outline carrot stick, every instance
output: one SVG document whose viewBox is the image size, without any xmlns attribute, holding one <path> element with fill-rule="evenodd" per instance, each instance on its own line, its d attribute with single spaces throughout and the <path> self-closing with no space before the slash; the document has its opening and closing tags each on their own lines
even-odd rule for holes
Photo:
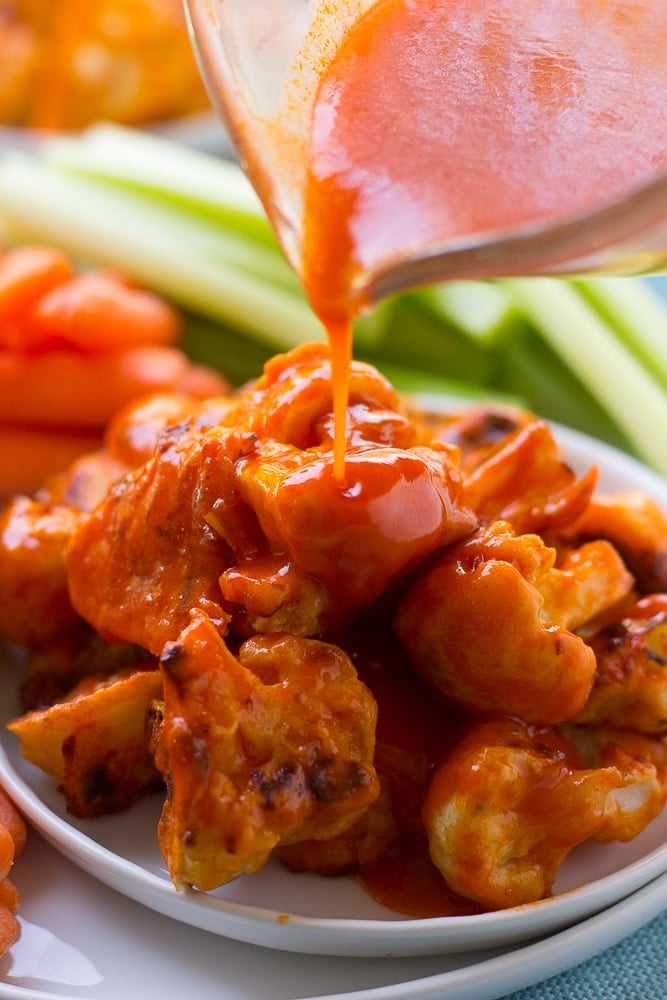
<svg viewBox="0 0 667 1000">
<path fill-rule="evenodd" d="M 0 906 L 5 905 L 12 913 L 18 910 L 20 899 L 18 891 L 9 878 L 5 878 L 0 884 Z"/>
<path fill-rule="evenodd" d="M 18 924 L 16 918 L 9 908 L 4 904 L 0 904 L 0 956 L 4 954 L 14 942 L 18 935 Z"/>
<path fill-rule="evenodd" d="M 90 354 L 106 354 L 133 346 L 168 346 L 177 343 L 181 330 L 180 319 L 175 310 L 159 297 L 149 292 L 131 287 L 121 278 L 113 274 L 99 271 L 76 275 L 35 301 L 22 323 L 25 350 L 46 350 L 62 346 L 71 347 Z"/>
<path fill-rule="evenodd" d="M 204 398 L 228 394 L 231 388 L 230 384 L 224 376 L 205 365 L 191 364 L 188 367 L 176 388 L 179 392 L 199 398 Z"/>
<path fill-rule="evenodd" d="M 46 246 L 22 246 L 10 250 L 0 257 L 0 346 L 14 346 L 15 328 L 25 311 L 33 302 L 72 277 L 73 269 L 66 255 L 57 249 Z"/>
<path fill-rule="evenodd" d="M 4 954 L 18 937 L 18 924 L 14 914 L 20 903 L 19 893 L 8 877 L 15 859 L 23 849 L 26 837 L 26 828 L 22 818 L 5 792 L 0 787 L 0 955 Z"/>
<path fill-rule="evenodd" d="M 0 881 L 4 880 L 8 875 L 13 863 L 15 854 L 15 846 L 14 841 L 10 833 L 4 826 L 0 825 Z"/>
<path fill-rule="evenodd" d="M 15 856 L 19 855 L 23 849 L 26 837 L 26 827 L 24 822 L 10 798 L 4 790 L 0 787 L 0 825 L 6 828 L 10 834 L 14 842 L 15 848 Z"/>
<path fill-rule="evenodd" d="M 22 848 L 25 840 L 25 828 L 21 819 L 4 792 L 0 791 L 0 799 L 11 826 L 11 830 L 0 822 L 0 956 L 15 942 L 18 932 L 18 925 L 13 913 L 18 908 L 19 902 L 18 893 L 8 877 L 15 858 Z"/>
<path fill-rule="evenodd" d="M 18 493 L 31 493 L 43 485 L 45 481 L 69 466 L 76 458 L 94 451 L 101 446 L 102 437 L 99 431 L 69 431 L 38 428 L 12 427 L 0 425 L 0 497 Z M 0 822 L 2 822 L 2 810 L 0 806 Z"/>
<path fill-rule="evenodd" d="M 0 424 L 17 426 L 92 429 L 102 428 L 117 410 L 134 398 L 153 392 L 171 391 L 179 386 L 186 374 L 189 364 L 187 357 L 178 349 L 170 347 L 135 347 L 116 354 L 88 357 L 69 350 L 55 350 L 32 356 L 19 355 L 13 352 L 0 352 Z"/>
</svg>

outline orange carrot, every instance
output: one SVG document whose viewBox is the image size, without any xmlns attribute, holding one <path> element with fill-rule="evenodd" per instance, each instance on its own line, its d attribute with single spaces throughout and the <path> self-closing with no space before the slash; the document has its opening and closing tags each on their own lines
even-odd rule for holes
<svg viewBox="0 0 667 1000">
<path fill-rule="evenodd" d="M 17 426 L 92 429 L 102 428 L 113 414 L 132 399 L 153 392 L 170 391 L 181 384 L 189 364 L 188 359 L 180 350 L 170 347 L 137 347 L 109 356 L 88 357 L 66 350 L 56 350 L 32 356 L 24 356 L 11 352 L 0 352 L 0 424 Z"/>
<path fill-rule="evenodd" d="M 231 386 L 224 376 L 212 369 L 205 366 L 191 363 L 186 370 L 183 377 L 175 388 L 179 392 L 199 398 L 203 398 L 229 394 Z"/>
<path fill-rule="evenodd" d="M 91 354 L 105 354 L 140 345 L 151 346 L 167 346 L 175 344 L 179 339 L 181 327 L 179 316 L 164 300 L 149 292 L 129 286 L 125 280 L 113 273 L 97 271 L 77 275 L 47 293 L 34 302 L 23 322 L 24 343 L 27 350 L 45 350 L 66 346 Z"/>
<path fill-rule="evenodd" d="M 101 445 L 101 431 L 70 431 L 42 428 L 11 427 L 0 425 L 0 497 L 18 493 L 31 493 L 44 484 L 47 479 L 65 469 L 78 457 L 96 450 Z"/>
<path fill-rule="evenodd" d="M 11 869 L 14 860 L 15 852 L 15 846 L 14 841 L 9 831 L 4 826 L 0 825 L 0 881 L 4 880 L 8 875 Z"/>
<path fill-rule="evenodd" d="M 16 939 L 18 935 L 18 924 L 16 918 L 9 908 L 5 904 L 0 904 L 0 955 L 2 955 L 9 949 Z"/>
<path fill-rule="evenodd" d="M 138 398 L 157 393 L 181 392 L 201 397 L 224 394 L 230 389 L 225 379 L 208 368 L 192 364 L 176 346 L 182 328 L 179 314 L 163 298 L 133 286 L 122 274 L 107 269 L 77 274 L 67 256 L 59 250 L 42 246 L 23 246 L 0 255 L 0 496 L 15 492 L 31 492 L 82 454 L 99 448 L 104 427 L 118 411 Z"/>
<path fill-rule="evenodd" d="M 15 329 L 26 309 L 38 299 L 72 277 L 73 269 L 66 255 L 57 249 L 45 246 L 23 246 L 8 250 L 4 255 L 0 256 L 0 346 L 14 346 Z"/>
<path fill-rule="evenodd" d="M 21 852 L 25 844 L 26 830 L 23 820 L 4 791 L 0 787 L 0 955 L 4 954 L 18 937 L 18 924 L 14 914 L 19 906 L 20 900 L 18 891 L 8 877 L 15 859 Z"/>
<path fill-rule="evenodd" d="M 26 827 L 24 822 L 11 800 L 4 790 L 0 787 L 0 827 L 4 827 L 9 833 L 14 843 L 15 856 L 19 855 L 23 849 L 26 838 Z"/>
<path fill-rule="evenodd" d="M 12 913 L 17 911 L 20 901 L 19 892 L 9 878 L 5 878 L 0 884 L 0 906 L 5 905 Z"/>
</svg>

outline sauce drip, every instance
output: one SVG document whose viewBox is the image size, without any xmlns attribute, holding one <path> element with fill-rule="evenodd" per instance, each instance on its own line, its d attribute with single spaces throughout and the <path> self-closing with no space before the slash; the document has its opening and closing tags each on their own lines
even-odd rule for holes
<svg viewBox="0 0 667 1000">
<path fill-rule="evenodd" d="M 334 479 L 341 485 L 345 485 L 345 455 L 347 439 L 347 410 L 349 394 L 349 373 L 352 356 L 352 320 L 350 316 L 342 321 L 332 319 L 326 323 L 328 337 L 331 348 L 334 425 L 333 466 Z"/>
<path fill-rule="evenodd" d="M 320 80 L 314 104 L 304 205 L 303 280 L 314 309 L 327 329 L 332 348 L 336 422 L 335 475 L 344 479 L 346 366 L 350 353 L 351 321 L 365 306 L 359 295 L 360 278 L 388 260 L 480 234 L 583 211 L 618 196 L 667 167 L 667 4 L 662 0 L 418 0 L 379 0 L 355 24 Z"/>
</svg>

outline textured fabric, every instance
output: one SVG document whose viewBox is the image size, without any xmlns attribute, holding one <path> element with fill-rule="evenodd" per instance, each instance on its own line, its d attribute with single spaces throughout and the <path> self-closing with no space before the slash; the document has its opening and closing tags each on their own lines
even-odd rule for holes
<svg viewBox="0 0 667 1000">
<path fill-rule="evenodd" d="M 511 994 L 511 1000 L 667 1000 L 667 910 L 648 925 L 617 945 L 585 963 L 540 984 Z"/>
</svg>

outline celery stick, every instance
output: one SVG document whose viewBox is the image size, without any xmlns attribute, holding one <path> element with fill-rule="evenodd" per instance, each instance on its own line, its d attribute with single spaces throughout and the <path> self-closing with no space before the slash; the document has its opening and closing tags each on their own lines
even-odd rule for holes
<svg viewBox="0 0 667 1000">
<path fill-rule="evenodd" d="M 198 314 L 186 313 L 182 343 L 183 348 L 192 360 L 216 369 L 223 373 L 235 387 L 258 377 L 262 372 L 264 364 L 274 353 L 271 347 L 248 337 L 237 329 L 209 320 Z"/>
<path fill-rule="evenodd" d="M 484 345 L 494 344 L 505 336 L 507 329 L 512 327 L 517 321 L 517 308 L 508 289 L 498 282 L 482 281 L 455 281 L 422 290 L 419 294 L 421 301 L 430 306 L 436 314 L 468 336 Z"/>
<path fill-rule="evenodd" d="M 41 155 L 46 161 L 61 168 L 126 185 L 202 215 L 215 222 L 270 246 L 276 246 L 277 242 L 258 197 L 242 170 L 233 162 L 194 150 L 160 137 L 118 125 L 105 123 L 93 126 L 76 137 L 50 139 L 41 146 Z"/>
<path fill-rule="evenodd" d="M 575 282 L 576 286 L 590 302 L 654 376 L 667 388 L 667 312 L 664 301 L 651 287 L 648 282 L 626 277 L 603 277 L 599 278 L 580 279 Z"/>
<path fill-rule="evenodd" d="M 392 323 L 396 321 L 396 313 L 395 306 L 397 299 L 385 299 L 367 313 L 357 318 L 354 322 L 353 327 L 354 341 L 356 350 L 363 352 L 382 353 L 382 344 Z"/>
<path fill-rule="evenodd" d="M 112 193 L 117 184 L 142 207 L 150 204 L 191 228 L 192 238 L 202 240 L 204 251 L 223 249 L 226 260 L 300 294 L 300 282 L 282 254 L 259 200 L 239 167 L 228 161 L 213 158 L 155 137 L 118 126 L 105 124 L 93 127 L 79 137 L 50 139 L 42 146 L 42 162 L 47 166 L 97 181 Z"/>
<path fill-rule="evenodd" d="M 667 474 L 667 450 L 663 431 L 667 424 L 667 393 L 617 337 L 603 319 L 580 294 L 575 286 L 558 279 L 529 278 L 525 279 L 509 279 L 504 282 L 515 293 L 517 302 L 540 334 L 589 390 L 617 425 L 640 457 L 663 474 Z"/>
<path fill-rule="evenodd" d="M 489 387 L 493 381 L 495 360 L 492 353 L 473 341 L 433 312 L 422 300 L 419 292 L 402 296 L 394 301 L 390 318 L 378 340 L 363 346 L 364 350 L 375 365 L 384 362 L 428 373 L 438 377 Z"/>
<path fill-rule="evenodd" d="M 566 425 L 603 440 L 626 451 L 632 450 L 628 441 L 606 411 L 538 333 L 527 325 L 504 338 L 499 356 L 497 385 L 524 398 L 529 409 L 546 418 Z"/>
<path fill-rule="evenodd" d="M 267 280 L 265 268 L 258 275 L 244 271 L 223 252 L 223 241 L 216 245 L 221 253 L 213 253 L 212 244 L 201 238 L 201 231 L 183 224 L 183 220 L 140 197 L 82 177 L 69 176 L 17 153 L 0 161 L 0 216 L 13 239 L 52 242 L 89 262 L 116 267 L 184 307 L 240 329 L 280 351 L 309 340 L 322 339 L 325 333 L 304 300 Z M 266 258 L 284 266 L 277 253 Z M 234 253 L 234 242 L 227 246 Z"/>
<path fill-rule="evenodd" d="M 433 396 L 447 397 L 457 401 L 472 403 L 490 400 L 522 406 L 526 406 L 526 400 L 521 395 L 479 385 L 474 382 L 451 378 L 443 375 L 385 361 L 381 358 L 368 358 L 363 355 L 356 355 L 359 359 L 368 361 L 381 371 L 397 390 L 408 396 L 415 396 L 415 401 L 419 406 L 426 402 L 419 397 L 432 396 L 430 405 L 433 406 Z"/>
</svg>

